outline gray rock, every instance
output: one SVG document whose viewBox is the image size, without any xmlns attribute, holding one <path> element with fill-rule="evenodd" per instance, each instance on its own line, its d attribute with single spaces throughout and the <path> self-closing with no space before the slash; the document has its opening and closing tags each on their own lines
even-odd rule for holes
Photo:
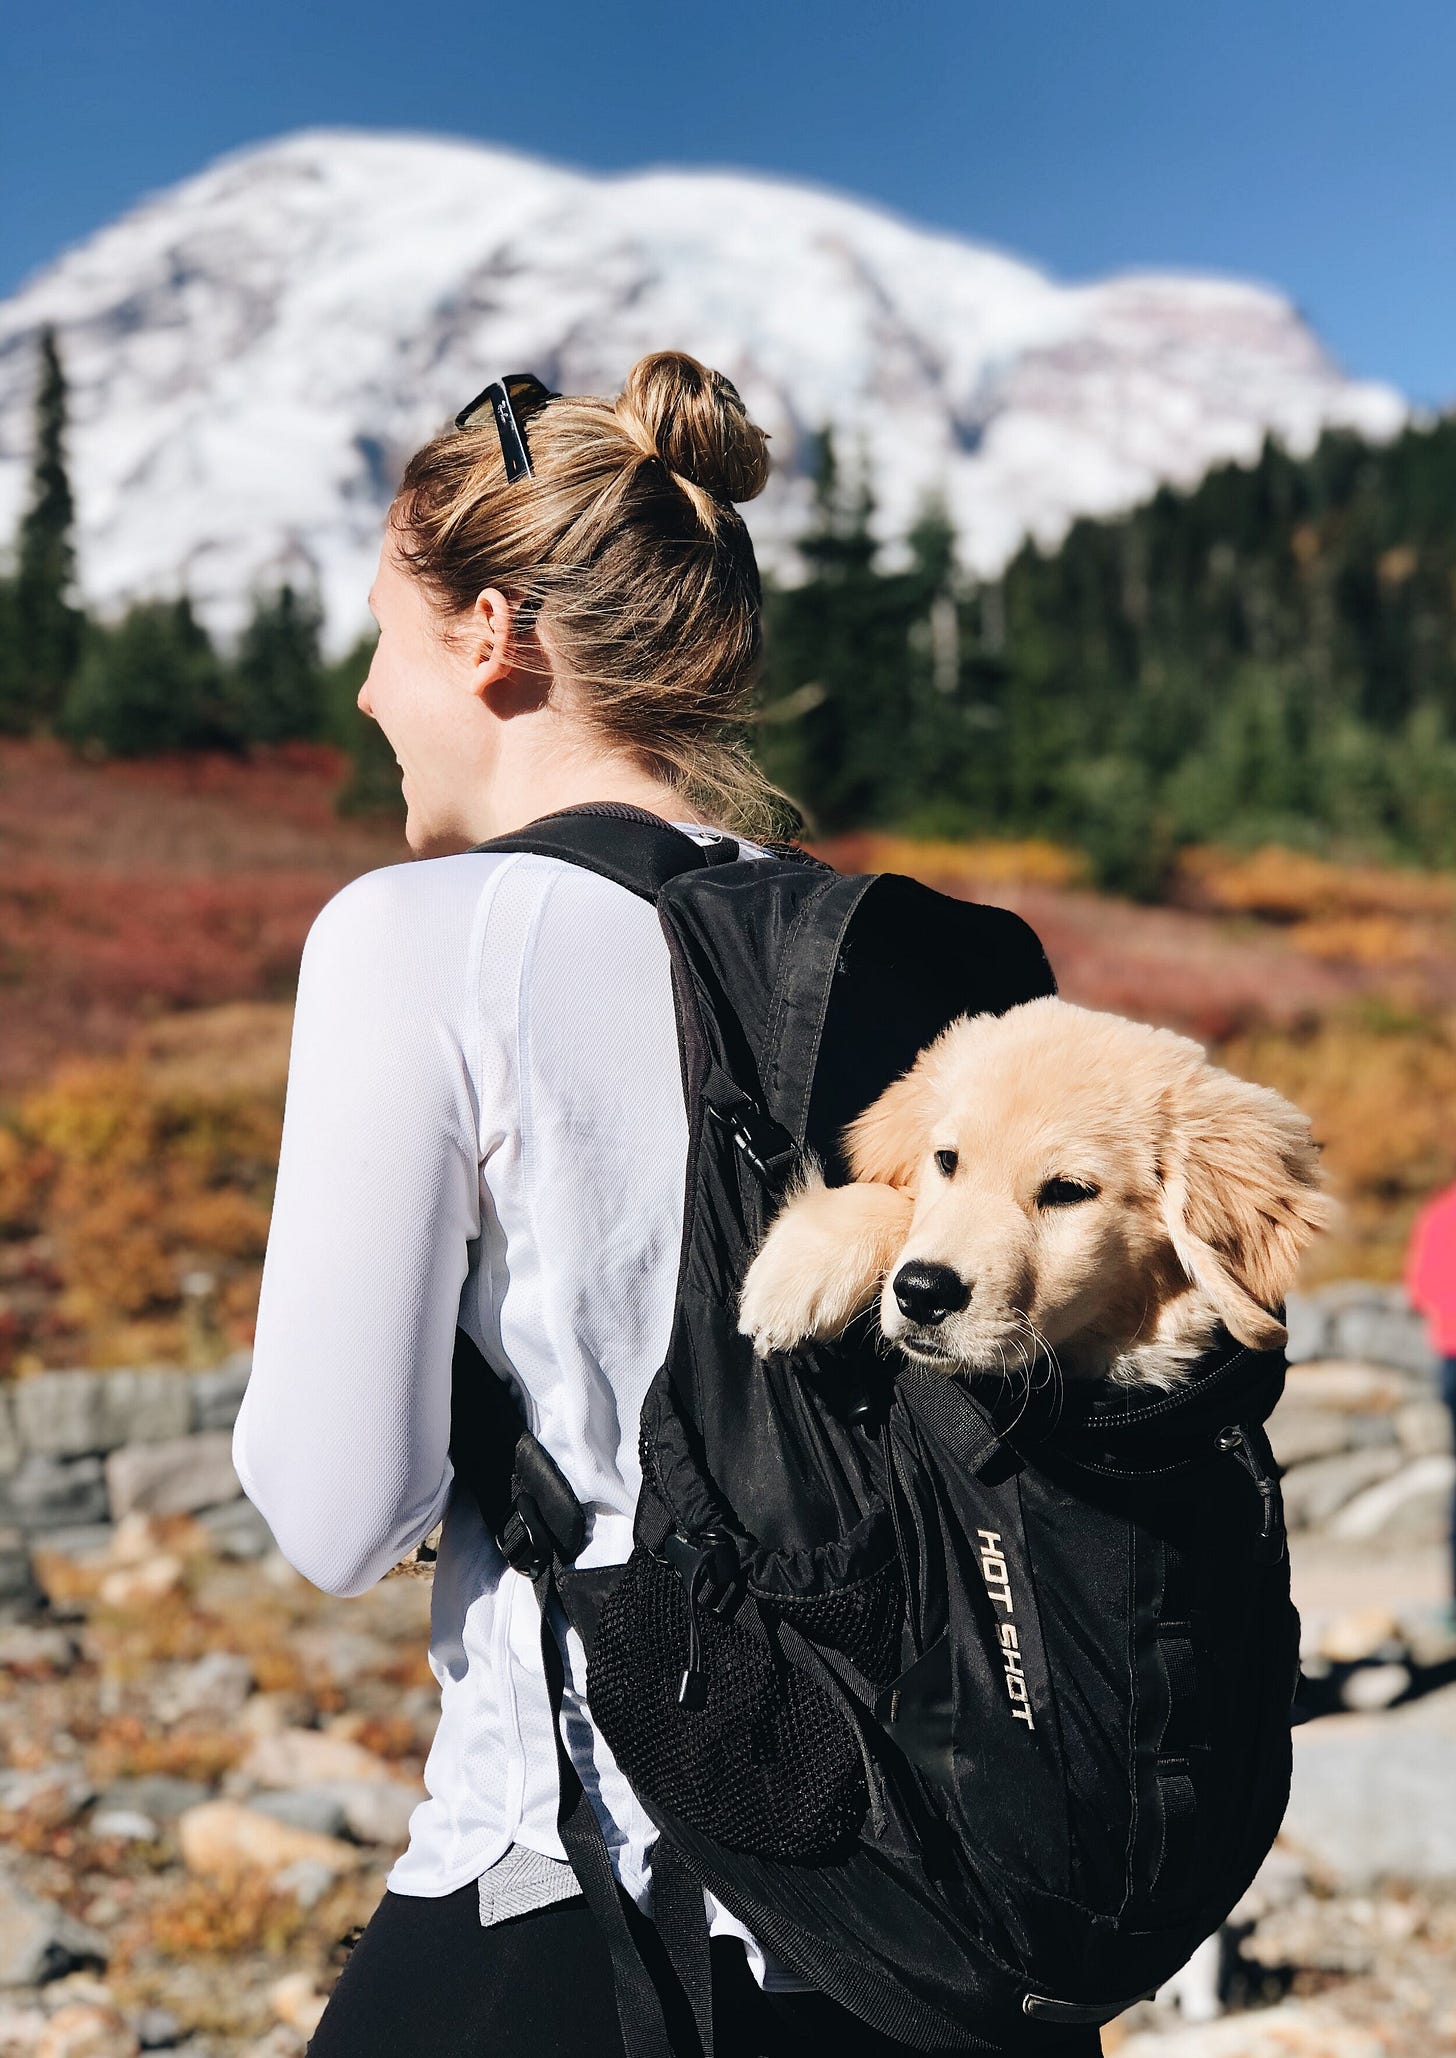
<svg viewBox="0 0 1456 2058">
<path fill-rule="evenodd" d="M 19 1432 L 27 1450 L 57 1457 L 102 1454 L 127 1442 L 150 1441 L 186 1433 L 192 1404 L 185 1376 L 167 1367 L 128 1368 L 99 1373 L 82 1370 L 46 1371 L 18 1383 L 14 1399 Z"/>
<path fill-rule="evenodd" d="M 57 1672 L 70 1671 L 80 1654 L 74 1639 L 68 1632 L 56 1626 L 18 1624 L 0 1631 L 0 1670 L 28 1670 L 41 1667 Z"/>
<path fill-rule="evenodd" d="M 104 1789 L 98 1799 L 97 1808 L 108 1812 L 131 1812 L 144 1814 L 158 1821 L 169 1821 L 212 1797 L 212 1789 L 205 1784 L 163 1774 L 150 1774 L 116 1780 Z"/>
<path fill-rule="evenodd" d="M 1357 1668 L 1344 1682 L 1339 1695 L 1343 1705 L 1350 1710 L 1373 1712 L 1387 1708 L 1408 1690 L 1412 1678 L 1406 1666 L 1396 1661 Z"/>
<path fill-rule="evenodd" d="M 262 1557 L 275 1547 L 271 1532 L 259 1511 L 246 1498 L 239 1498 L 216 1507 L 198 1511 L 198 1519 L 209 1534 L 214 1548 L 221 1557 L 236 1560 L 249 1560 Z"/>
<path fill-rule="evenodd" d="M 28 1892 L 10 1874 L 0 1871 L 0 1987 L 36 1986 L 81 1966 L 105 1967 L 108 1954 L 104 1938 L 68 1914 L 65 1910 Z"/>
<path fill-rule="evenodd" d="M 39 1589 L 34 1579 L 28 1546 L 23 1532 L 17 1527 L 0 1528 L 0 1620 L 27 1614 L 39 1600 Z"/>
<path fill-rule="evenodd" d="M 93 1837 L 149 1842 L 158 1839 L 158 1825 L 152 1817 L 140 1811 L 128 1809 L 94 1810 L 88 1826 Z"/>
<path fill-rule="evenodd" d="M 0 1810 L 17 1813 L 33 1808 L 49 1822 L 58 1824 L 72 1820 L 91 1804 L 96 1794 L 95 1786 L 78 1767 L 68 1763 L 53 1762 L 34 1768 L 0 1771 Z"/>
<path fill-rule="evenodd" d="M 1372 1485 L 1347 1502 L 1330 1524 L 1332 1536 L 1350 1540 L 1379 1539 L 1386 1542 L 1436 1542 L 1446 1533 L 1456 1482 L 1456 1458 L 1445 1454 L 1420 1457 L 1381 1483 Z"/>
<path fill-rule="evenodd" d="M 1314 1296 L 1292 1294 L 1286 1300 L 1286 1325 L 1288 1330 L 1287 1359 L 1291 1365 L 1309 1359 L 1317 1359 L 1328 1355 L 1331 1324 L 1330 1313 L 1322 1302 Z"/>
<path fill-rule="evenodd" d="M 12 1473 L 0 1478 L 0 1524 L 14 1524 L 30 1532 L 50 1530 L 73 1524 L 96 1522 L 107 1514 L 107 1492 L 101 1459 L 92 1455 L 68 1459 L 33 1453 Z"/>
<path fill-rule="evenodd" d="M 1302 1725 L 1294 1731 L 1294 1773 L 1290 1803 L 1280 1837 L 1319 1869 L 1339 1879 L 1342 1892 L 1361 1892 L 1380 1879 L 1456 1881 L 1456 1686 L 1450 1686 L 1385 1713 L 1333 1716 Z"/>
<path fill-rule="evenodd" d="M 109 1522 L 102 1521 L 73 1525 L 66 1525 L 46 1532 L 43 1545 L 47 1551 L 79 1560 L 93 1559 L 108 1554 L 116 1533 Z"/>
<path fill-rule="evenodd" d="M 242 1490 L 231 1463 L 231 1434 L 216 1430 L 154 1443 L 130 1444 L 111 1452 L 106 1461 L 106 1480 L 113 1520 L 137 1509 L 152 1514 L 190 1513 L 237 1498 Z"/>
<path fill-rule="evenodd" d="M 15 1418 L 14 1404 L 9 1391 L 0 1388 L 0 1475 L 12 1471 L 20 1464 L 23 1453 Z"/>
<path fill-rule="evenodd" d="M 1429 1378 L 1434 1376 L 1435 1357 L 1430 1347 L 1424 1318 L 1409 1308 L 1399 1290 L 1376 1297 L 1367 1289 L 1371 1296 L 1337 1309 L 1332 1327 L 1332 1354 L 1393 1367 Z"/>
<path fill-rule="evenodd" d="M 153 1710 L 160 1721 L 170 1725 L 192 1716 L 205 1716 L 223 1723 L 237 1715 L 253 1690 L 253 1669 L 247 1659 L 236 1653 L 218 1650 L 186 1663 L 173 1665 L 153 1690 Z"/>
<path fill-rule="evenodd" d="M 1449 1410 L 1438 1400 L 1417 1400 L 1402 1407 L 1397 1413 L 1395 1425 L 1400 1443 L 1408 1455 L 1415 1457 L 1446 1454 L 1452 1451 L 1452 1424 Z"/>
<path fill-rule="evenodd" d="M 403 1849 L 409 1839 L 409 1822 L 412 1812 L 425 1798 L 423 1791 L 414 1784 L 407 1785 L 397 1780 L 341 1782 L 332 1789 L 343 1808 L 347 1835 L 356 1842 Z"/>
<path fill-rule="evenodd" d="M 346 1834 L 347 1820 L 345 1808 L 335 1787 L 320 1786 L 253 1795 L 248 1802 L 251 1807 L 291 1826 L 333 1837 L 342 1837 Z"/>
<path fill-rule="evenodd" d="M 193 1374 L 191 1378 L 191 1428 L 195 1431 L 230 1430 L 236 1419 L 251 1367 L 251 1352 L 243 1352 L 230 1359 L 223 1365 Z"/>
<path fill-rule="evenodd" d="M 1344 1451 L 1352 1441 L 1349 1431 L 1350 1416 L 1335 1408 L 1304 1405 L 1295 1400 L 1282 1402 L 1268 1421 L 1267 1430 L 1275 1458 L 1281 1467 L 1286 1468 Z"/>
<path fill-rule="evenodd" d="M 295 1861 L 274 1875 L 272 1884 L 276 1890 L 289 1894 L 304 1908 L 311 1908 L 333 1886 L 336 1875 L 329 1867 L 316 1859 L 304 1858 Z"/>
<path fill-rule="evenodd" d="M 1291 1531 L 1322 1526 L 1343 1506 L 1363 1490 L 1389 1477 L 1401 1467 L 1401 1456 L 1397 1448 L 1390 1446 L 1354 1450 L 1296 1465 L 1283 1477 L 1282 1488 L 1286 1521 Z"/>
<path fill-rule="evenodd" d="M 143 2050 L 167 2049 L 178 2045 L 183 2028 L 177 2017 L 168 2009 L 154 2006 L 143 2009 L 136 2019 L 135 2026 L 138 2042 Z"/>
</svg>

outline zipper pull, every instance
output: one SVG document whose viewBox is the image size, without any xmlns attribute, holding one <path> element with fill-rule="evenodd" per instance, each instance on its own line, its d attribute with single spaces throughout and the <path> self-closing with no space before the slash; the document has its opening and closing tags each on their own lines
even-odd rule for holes
<svg viewBox="0 0 1456 2058">
<path fill-rule="evenodd" d="M 1261 1540 L 1269 1557 L 1277 1561 L 1285 1554 L 1286 1540 L 1277 1497 L 1276 1482 L 1263 1468 L 1242 1425 L 1232 1424 L 1217 1433 L 1216 1446 L 1221 1453 L 1235 1455 L 1248 1472 L 1260 1494 L 1262 1507 Z"/>
</svg>

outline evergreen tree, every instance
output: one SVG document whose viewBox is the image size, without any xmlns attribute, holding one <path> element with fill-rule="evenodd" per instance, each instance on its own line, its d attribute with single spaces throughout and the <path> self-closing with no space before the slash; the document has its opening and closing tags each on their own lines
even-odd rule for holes
<svg viewBox="0 0 1456 2058">
<path fill-rule="evenodd" d="M 239 740 L 224 697 L 222 667 L 205 630 L 195 619 L 188 598 L 168 602 L 156 601 L 135 604 L 115 628 L 88 627 L 81 663 L 61 709 L 58 728 L 75 743 L 94 742 L 112 754 L 134 756 L 179 749 L 234 747 Z"/>
<path fill-rule="evenodd" d="M 54 330 L 47 326 L 40 338 L 41 376 L 36 402 L 30 500 L 20 528 L 13 602 L 20 671 L 21 727 L 49 726 L 59 710 L 79 659 L 84 617 L 71 601 L 75 570 L 73 539 L 74 506 L 65 464 L 66 384 Z M 17 688 L 10 686 L 4 718 L 7 726 L 17 718 L 13 705 Z"/>
<path fill-rule="evenodd" d="M 369 671 L 377 639 L 377 631 L 362 636 L 345 656 L 328 668 L 323 678 L 327 734 L 349 754 L 350 771 L 335 800 L 337 813 L 347 816 L 370 814 L 396 816 L 402 824 L 406 813 L 402 794 L 399 768 L 392 750 L 377 722 L 361 713 L 357 696 Z"/>
<path fill-rule="evenodd" d="M 322 736 L 326 726 L 325 692 L 319 642 L 323 616 L 315 595 L 301 595 L 287 582 L 275 594 L 258 596 L 252 617 L 244 631 L 228 683 L 231 720 L 237 733 L 247 741 L 269 743 Z"/>
</svg>

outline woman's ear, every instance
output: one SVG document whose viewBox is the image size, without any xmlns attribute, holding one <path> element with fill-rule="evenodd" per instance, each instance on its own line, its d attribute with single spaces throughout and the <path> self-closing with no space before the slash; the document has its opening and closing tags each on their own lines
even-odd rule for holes
<svg viewBox="0 0 1456 2058">
<path fill-rule="evenodd" d="M 498 588 L 483 589 L 477 596 L 469 620 L 468 630 L 470 654 L 473 666 L 473 689 L 478 693 L 485 692 L 509 672 L 514 654 L 515 637 L 510 603 Z"/>
<path fill-rule="evenodd" d="M 1183 1268 L 1213 1304 L 1232 1335 L 1250 1348 L 1266 1350 L 1284 1345 L 1288 1333 L 1271 1310 L 1281 1304 L 1294 1280 L 1303 1251 L 1334 1218 L 1337 1208 L 1323 1188 L 1323 1170 L 1306 1115 L 1276 1093 L 1206 1064 L 1170 1097 L 1163 1161 L 1163 1211 L 1167 1233 Z"/>
<path fill-rule="evenodd" d="M 909 1071 L 887 1088 L 844 1132 L 843 1138 L 854 1179 L 907 1189 L 914 1186 L 921 1162 L 928 1151 L 936 1107 L 930 1071 L 924 1054 Z"/>
</svg>

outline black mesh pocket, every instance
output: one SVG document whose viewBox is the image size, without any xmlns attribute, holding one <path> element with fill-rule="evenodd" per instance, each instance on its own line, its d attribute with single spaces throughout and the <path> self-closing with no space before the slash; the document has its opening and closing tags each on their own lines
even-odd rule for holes
<svg viewBox="0 0 1456 2058">
<path fill-rule="evenodd" d="M 700 1710 L 679 1706 L 678 1694 L 689 1651 L 688 1601 L 679 1573 L 639 1545 L 603 1607 L 588 1672 L 590 1709 L 628 1778 L 646 1800 L 726 1847 L 781 1859 L 823 1858 L 854 1839 L 868 1803 L 863 1761 L 852 1718 L 825 1687 L 788 1661 L 775 1633 L 780 1618 L 808 1640 L 839 1650 L 876 1685 L 896 1669 L 901 1611 L 899 1568 L 892 1562 L 844 1589 L 788 1597 L 751 1589 L 730 1620 L 699 1606 L 700 1667 L 707 1679 L 706 1702 Z"/>
</svg>

